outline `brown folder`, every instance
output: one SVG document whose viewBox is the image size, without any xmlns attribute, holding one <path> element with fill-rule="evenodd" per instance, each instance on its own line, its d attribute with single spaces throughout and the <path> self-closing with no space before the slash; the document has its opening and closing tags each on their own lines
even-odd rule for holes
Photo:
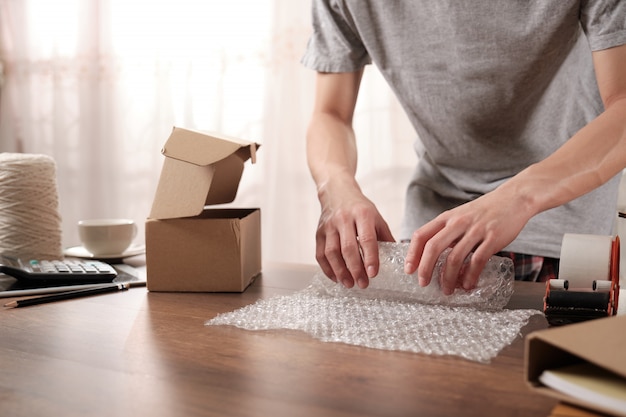
<svg viewBox="0 0 626 417">
<path fill-rule="evenodd" d="M 526 339 L 525 354 L 525 375 L 526 381 L 532 390 L 558 399 L 573 404 L 604 413 L 626 417 L 626 407 L 622 409 L 608 408 L 601 402 L 589 397 L 568 395 L 547 386 L 540 382 L 540 377 L 545 370 L 552 370 L 580 363 L 590 364 L 602 370 L 609 371 L 612 378 L 616 377 L 619 383 L 626 382 L 626 316 L 613 316 L 574 324 L 551 328 L 531 333 Z"/>
</svg>

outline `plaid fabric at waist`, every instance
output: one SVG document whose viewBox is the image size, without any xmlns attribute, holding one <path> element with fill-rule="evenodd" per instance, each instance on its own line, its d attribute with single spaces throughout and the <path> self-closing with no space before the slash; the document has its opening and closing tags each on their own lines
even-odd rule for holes
<svg viewBox="0 0 626 417">
<path fill-rule="evenodd" d="M 524 281 L 545 282 L 549 280 L 558 278 L 559 264 L 559 259 L 557 258 L 544 257 L 517 253 L 513 252 L 500 252 L 495 255 L 503 257 L 507 257 L 513 260 L 515 271 L 515 280 Z"/>
</svg>

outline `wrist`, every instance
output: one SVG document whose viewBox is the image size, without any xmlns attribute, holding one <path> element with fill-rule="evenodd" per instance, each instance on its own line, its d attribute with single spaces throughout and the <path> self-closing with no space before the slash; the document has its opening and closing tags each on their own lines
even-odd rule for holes
<svg viewBox="0 0 626 417">
<path fill-rule="evenodd" d="M 337 173 L 336 175 L 331 175 L 325 180 L 316 182 L 317 186 L 317 192 L 319 201 L 323 205 L 330 200 L 337 196 L 347 197 L 356 193 L 362 194 L 360 187 L 353 175 Z"/>
<path fill-rule="evenodd" d="M 525 215 L 528 219 L 552 207 L 548 207 L 548 200 L 546 196 L 547 185 L 542 180 L 530 178 L 524 171 L 503 184 L 497 189 L 499 193 L 504 194 L 504 198 L 508 199 L 516 209 L 517 214 Z"/>
</svg>

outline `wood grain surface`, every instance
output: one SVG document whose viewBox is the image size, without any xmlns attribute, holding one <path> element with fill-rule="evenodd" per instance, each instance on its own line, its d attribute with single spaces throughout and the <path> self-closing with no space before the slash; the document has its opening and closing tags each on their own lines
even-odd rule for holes
<svg viewBox="0 0 626 417">
<path fill-rule="evenodd" d="M 277 294 L 287 294 L 307 286 L 316 270 L 314 266 L 273 264 L 265 266 L 263 274 L 242 294 L 151 293 L 140 287 L 123 292 L 17 309 L 0 310 L 0 415 L 13 417 L 60 416 L 223 416 L 387 416 L 548 416 L 557 403 L 553 399 L 530 392 L 523 380 L 523 336 L 534 330 L 548 327 L 542 315 L 533 316 L 518 338 L 487 365 L 458 358 L 379 350 L 318 341 L 303 333 L 288 331 L 252 332 L 224 326 L 204 326 L 205 321 L 217 315 Z M 541 309 L 544 285 L 532 283 L 517 283 L 510 307 Z"/>
</svg>

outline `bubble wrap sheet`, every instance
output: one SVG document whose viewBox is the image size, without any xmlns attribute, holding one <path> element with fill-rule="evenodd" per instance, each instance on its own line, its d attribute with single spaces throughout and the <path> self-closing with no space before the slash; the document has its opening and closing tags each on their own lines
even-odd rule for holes
<svg viewBox="0 0 626 417">
<path fill-rule="evenodd" d="M 429 286 L 419 287 L 416 276 L 403 274 L 404 257 L 408 244 L 380 243 L 380 274 L 370 281 L 368 289 L 348 289 L 331 281 L 320 272 L 316 273 L 310 286 L 291 295 L 273 297 L 228 313 L 221 314 L 205 323 L 209 325 L 229 325 L 249 330 L 289 329 L 302 331 L 324 342 L 337 342 L 379 349 L 404 351 L 437 355 L 454 355 L 478 362 L 488 362 L 515 339 L 532 314 L 541 314 L 538 310 L 503 310 L 513 291 L 513 265 L 509 258 L 492 257 L 482 274 L 477 288 L 468 292 L 459 288 L 450 296 L 443 295 L 439 287 L 439 279 L 447 253 L 440 258 Z"/>
</svg>

